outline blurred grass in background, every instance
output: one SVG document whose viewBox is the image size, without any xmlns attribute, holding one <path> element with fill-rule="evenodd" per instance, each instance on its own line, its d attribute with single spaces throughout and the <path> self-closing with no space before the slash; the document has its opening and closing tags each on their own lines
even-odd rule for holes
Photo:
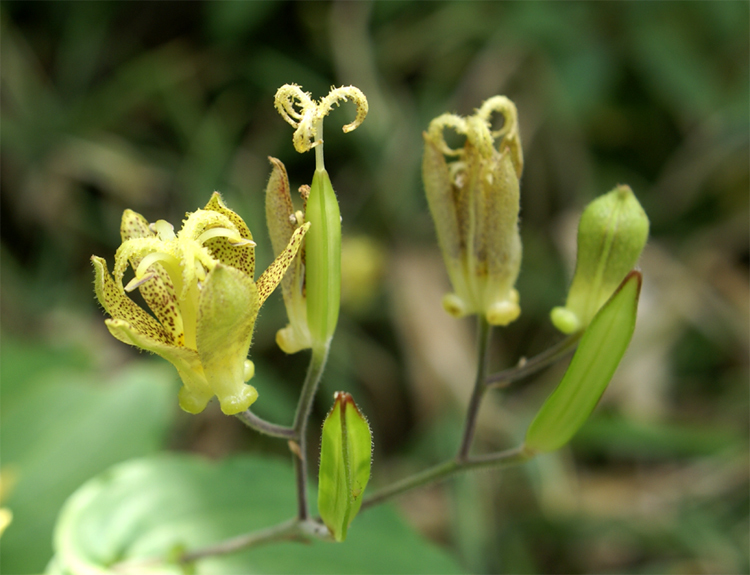
<svg viewBox="0 0 750 575">
<path fill-rule="evenodd" d="M 748 188 L 749 15 L 747 2 L 597 3 L 495 2 L 4 2 L 0 5 L 2 210 L 2 478 L 15 519 L 1 540 L 3 573 L 41 571 L 51 555 L 50 532 L 61 503 L 83 481 L 117 461 L 159 450 L 188 450 L 215 457 L 246 450 L 287 456 L 284 443 L 260 438 L 214 408 L 194 417 L 177 410 L 177 373 L 109 337 L 93 296 L 90 254 L 113 258 L 124 208 L 177 224 L 219 189 L 256 235 L 261 270 L 273 259 L 262 214 L 269 154 L 285 161 L 294 187 L 310 182 L 314 158 L 293 152 L 290 129 L 272 108 L 277 87 L 294 81 L 318 98 L 332 85 L 355 84 L 369 96 L 371 114 L 359 130 L 345 137 L 338 130 L 354 113 L 345 106 L 327 121 L 326 163 L 340 199 L 345 233 L 344 310 L 316 414 L 322 417 L 336 389 L 350 390 L 371 420 L 375 437 L 374 486 L 453 454 L 474 369 L 473 326 L 443 314 L 439 300 L 448 287 L 420 183 L 421 133 L 431 118 L 446 111 L 468 114 L 490 95 L 506 94 L 518 105 L 526 164 L 522 185 L 523 265 L 519 285 L 523 317 L 494 338 L 494 368 L 505 367 L 557 340 L 546 314 L 564 300 L 574 256 L 576 219 L 585 203 L 619 183 L 630 184 L 652 220 L 652 237 L 642 260 L 645 281 L 638 327 L 630 350 L 596 413 L 569 448 L 516 470 L 469 475 L 404 498 L 399 503 L 410 523 L 455 554 L 469 572 L 537 572 L 738 573 L 748 567 Z M 289 424 L 307 357 L 283 355 L 274 344 L 275 331 L 286 324 L 280 296 L 273 296 L 261 314 L 250 355 L 257 365 L 258 413 Z M 516 444 L 533 414 L 562 374 L 562 365 L 505 393 L 483 409 L 477 448 L 500 448 Z"/>
</svg>

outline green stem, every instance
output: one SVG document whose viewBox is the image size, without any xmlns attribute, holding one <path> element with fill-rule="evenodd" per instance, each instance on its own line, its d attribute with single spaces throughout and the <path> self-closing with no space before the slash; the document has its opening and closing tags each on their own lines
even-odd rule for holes
<svg viewBox="0 0 750 575">
<path fill-rule="evenodd" d="M 300 522 L 295 518 L 270 527 L 235 537 L 216 544 L 185 553 L 177 560 L 182 564 L 194 562 L 205 557 L 226 555 L 237 551 L 251 548 L 263 544 L 275 541 L 293 538 L 301 535 Z"/>
<path fill-rule="evenodd" d="M 249 427 L 263 434 L 273 437 L 290 440 L 295 438 L 295 433 L 292 427 L 283 426 L 272 423 L 265 420 L 252 413 L 249 409 L 236 415 L 237 418 Z"/>
<path fill-rule="evenodd" d="M 310 362 L 299 400 L 293 426 L 293 440 L 297 444 L 298 452 L 294 454 L 298 507 L 298 518 L 302 521 L 309 519 L 306 488 L 307 482 L 307 428 L 310 412 L 317 388 L 326 364 L 329 349 L 329 345 L 313 347 Z"/>
<path fill-rule="evenodd" d="M 574 351 L 583 333 L 582 331 L 573 334 L 541 353 L 527 360 L 523 360 L 515 367 L 488 376 L 485 380 L 488 388 L 503 388 L 518 380 L 522 379 L 539 371 L 558 361 L 570 353 Z"/>
<path fill-rule="evenodd" d="M 476 428 L 481 401 L 488 387 L 485 381 L 487 374 L 488 353 L 491 331 L 491 327 L 483 314 L 478 314 L 478 328 L 477 347 L 478 351 L 477 364 L 477 373 L 473 391 L 467 411 L 462 439 L 456 459 L 459 462 L 467 461 Z"/>
<path fill-rule="evenodd" d="M 532 457 L 520 447 L 504 451 L 480 456 L 471 457 L 461 461 L 451 460 L 444 462 L 386 487 L 365 498 L 361 506 L 362 510 L 375 506 L 404 493 L 429 484 L 444 480 L 458 473 L 473 469 L 490 467 L 497 468 L 502 468 L 522 463 Z"/>
</svg>

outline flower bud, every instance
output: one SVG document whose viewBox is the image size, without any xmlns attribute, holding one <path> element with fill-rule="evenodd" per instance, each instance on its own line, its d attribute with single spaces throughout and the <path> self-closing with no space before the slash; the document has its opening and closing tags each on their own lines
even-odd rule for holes
<svg viewBox="0 0 750 575">
<path fill-rule="evenodd" d="M 649 220 L 629 186 L 622 185 L 591 202 L 583 212 L 578 229 L 577 264 L 565 307 L 555 307 L 551 313 L 551 321 L 562 333 L 571 333 L 584 329 L 600 308 L 609 298 L 628 272 L 634 267 L 646 243 L 649 230 Z"/>
<path fill-rule="evenodd" d="M 532 454 L 553 451 L 567 444 L 588 418 L 604 392 L 628 346 L 634 330 L 642 279 L 640 272 L 632 271 L 623 281 L 612 296 L 596 314 L 584 332 L 576 351 L 560 384 L 542 406 L 532 422 L 526 434 L 525 449 Z"/>
<path fill-rule="evenodd" d="M 362 496 L 370 477 L 372 446 L 372 437 L 368 422 L 359 410 L 350 394 L 338 391 L 334 396 L 334 405 L 323 424 L 319 474 L 318 501 L 318 510 L 323 521 L 335 539 L 340 542 L 345 540 L 349 525 L 358 512 L 362 502 Z"/>
<path fill-rule="evenodd" d="M 505 97 L 497 96 L 483 103 L 474 116 L 466 118 L 445 114 L 433 120 L 424 136 L 423 178 L 427 198 L 446 266 L 454 292 L 445 296 L 442 306 L 452 315 L 459 317 L 470 314 L 483 314 L 491 325 L 507 325 L 520 315 L 519 298 L 514 286 L 520 267 L 522 249 L 518 227 L 519 205 L 519 180 L 523 165 L 515 105 Z M 454 150 L 447 146 L 442 133 L 447 127 L 465 137 L 464 147 Z M 503 126 L 498 130 L 492 131 L 491 115 L 495 113 L 503 115 Z"/>
</svg>

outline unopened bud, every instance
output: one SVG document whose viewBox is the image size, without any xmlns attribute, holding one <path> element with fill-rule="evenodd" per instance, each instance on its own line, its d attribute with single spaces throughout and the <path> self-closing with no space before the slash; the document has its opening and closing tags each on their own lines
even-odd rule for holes
<svg viewBox="0 0 750 575">
<path fill-rule="evenodd" d="M 649 219 L 630 188 L 623 185 L 598 198 L 588 205 L 583 213 L 579 224 L 576 268 L 565 307 L 555 307 L 551 313 L 551 321 L 562 333 L 572 333 L 585 329 L 596 313 L 609 298 L 628 272 L 635 266 L 646 243 L 649 231 Z"/>
<path fill-rule="evenodd" d="M 340 542 L 345 540 L 349 525 L 358 512 L 362 502 L 363 493 L 370 477 L 372 446 L 372 437 L 368 422 L 359 410 L 350 394 L 338 391 L 334 396 L 335 402 L 323 425 L 319 473 L 318 510 L 323 521 L 335 539 Z"/>
</svg>

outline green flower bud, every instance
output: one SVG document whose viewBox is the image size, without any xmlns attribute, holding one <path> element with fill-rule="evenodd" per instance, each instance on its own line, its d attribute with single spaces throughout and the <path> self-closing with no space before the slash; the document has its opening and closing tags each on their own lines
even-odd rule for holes
<svg viewBox="0 0 750 575">
<path fill-rule="evenodd" d="M 335 402 L 323 425 L 321 444 L 318 496 L 318 510 L 323 521 L 335 539 L 340 542 L 345 540 L 349 525 L 360 509 L 363 493 L 370 478 L 372 445 L 372 437 L 368 422 L 359 410 L 350 394 L 338 391 L 334 396 Z"/>
<path fill-rule="evenodd" d="M 584 333 L 568 368 L 560 384 L 543 405 L 532 422 L 526 434 L 525 449 L 532 454 L 553 451 L 567 444 L 588 418 L 604 392 L 628 346 L 634 330 L 642 279 L 640 272 L 632 271 L 623 281 L 612 296 L 594 317 Z"/>
<path fill-rule="evenodd" d="M 458 317 L 476 313 L 485 315 L 491 325 L 507 325 L 520 315 L 518 292 L 513 288 L 520 269 L 522 249 L 518 227 L 519 205 L 519 183 L 523 162 L 515 105 L 504 96 L 496 96 L 483 103 L 474 116 L 466 118 L 445 114 L 433 120 L 424 136 L 423 178 L 427 198 L 446 266 L 455 293 L 444 296 L 443 305 L 447 312 Z M 466 137 L 464 146 L 456 150 L 448 148 L 442 133 L 447 127 Z M 503 117 L 503 126 L 494 132 L 491 127 L 491 115 L 499 112 Z"/>
<path fill-rule="evenodd" d="M 591 202 L 584 211 L 579 224 L 576 268 L 565 307 L 555 307 L 551 313 L 551 321 L 562 333 L 571 333 L 584 329 L 631 269 L 635 266 L 646 243 L 649 231 L 649 220 L 630 187 L 622 185 Z"/>
</svg>

